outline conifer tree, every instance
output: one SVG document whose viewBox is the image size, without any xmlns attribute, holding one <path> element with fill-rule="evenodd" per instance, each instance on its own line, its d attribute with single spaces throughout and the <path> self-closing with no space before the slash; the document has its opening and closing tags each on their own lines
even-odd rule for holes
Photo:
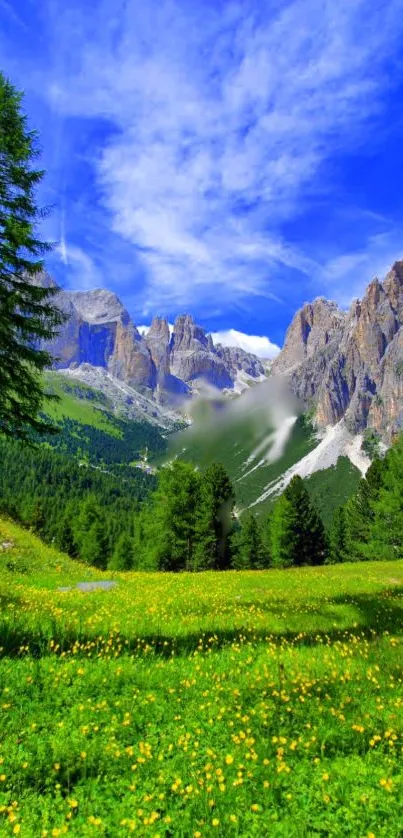
<svg viewBox="0 0 403 838">
<path fill-rule="evenodd" d="M 368 537 L 364 547 L 366 557 L 374 560 L 403 559 L 403 437 L 399 438 L 388 452 L 378 471 L 378 480 L 376 489 L 372 488 L 373 493 L 370 502 L 371 514 Z M 371 477 L 369 469 L 367 475 Z"/>
<path fill-rule="evenodd" d="M 237 534 L 235 554 L 233 557 L 232 564 L 236 569 L 261 569 L 267 566 L 261 530 L 259 523 L 256 517 L 253 513 L 248 513 L 244 518 L 240 529 Z"/>
<path fill-rule="evenodd" d="M 368 545 L 370 538 L 370 533 L 375 514 L 373 505 L 379 495 L 383 481 L 383 474 L 386 468 L 382 460 L 375 459 L 368 470 L 365 478 L 360 481 L 357 492 L 345 505 L 346 551 L 350 561 L 365 560 L 368 556 Z"/>
<path fill-rule="evenodd" d="M 70 557 L 75 558 L 77 555 L 77 547 L 73 532 L 71 510 L 67 508 L 61 520 L 56 537 L 56 543 L 61 551 L 67 553 Z"/>
<path fill-rule="evenodd" d="M 230 480 L 223 466 L 218 463 L 214 463 L 206 469 L 201 479 L 200 493 L 195 525 L 195 545 L 193 569 L 199 570 L 210 569 L 226 569 L 231 565 L 230 544 L 230 535 L 232 528 L 232 514 L 235 502 L 235 494 Z"/>
<path fill-rule="evenodd" d="M 299 557 L 298 549 L 300 540 L 296 511 L 288 497 L 283 493 L 275 504 L 271 519 L 271 547 L 272 563 L 274 567 L 285 568 L 292 566 Z"/>
<path fill-rule="evenodd" d="M 194 569 L 195 525 L 196 510 L 199 502 L 200 486 L 200 476 L 193 465 L 178 460 L 160 470 L 158 487 L 153 495 L 149 506 L 142 516 L 143 543 L 139 544 L 136 538 L 136 547 L 140 549 L 139 561 L 142 567 L 174 571 Z"/>
<path fill-rule="evenodd" d="M 321 564 L 325 561 L 327 553 L 327 543 L 324 527 L 320 517 L 311 501 L 302 479 L 297 474 L 291 481 L 275 506 L 272 522 L 272 541 L 273 561 L 275 565 L 285 567 L 289 566 L 314 565 Z"/>
<path fill-rule="evenodd" d="M 43 533 L 46 521 L 43 506 L 38 500 L 34 505 L 31 511 L 30 516 L 30 524 L 33 530 L 39 535 Z"/>
<path fill-rule="evenodd" d="M 272 511 L 263 518 L 261 526 L 261 534 L 263 551 L 264 559 L 264 567 L 270 567 L 272 564 L 271 532 L 272 527 Z"/>
<path fill-rule="evenodd" d="M 0 72 L 0 432 L 15 438 L 29 439 L 32 430 L 39 433 L 55 431 L 54 427 L 39 417 L 39 413 L 45 396 L 40 373 L 53 362 L 49 353 L 38 348 L 41 343 L 53 338 L 64 317 L 51 301 L 57 289 L 37 283 L 36 278 L 44 268 L 43 257 L 51 247 L 39 238 L 37 228 L 43 214 L 36 204 L 36 189 L 44 174 L 33 165 L 38 153 L 36 133 L 28 129 L 27 119 L 22 110 L 22 96 Z"/>
<path fill-rule="evenodd" d="M 340 563 L 348 560 L 347 546 L 346 541 L 346 529 L 345 510 L 343 506 L 342 506 L 335 510 L 329 536 L 329 548 L 328 563 Z"/>
<path fill-rule="evenodd" d="M 113 553 L 108 563 L 108 568 L 112 570 L 125 571 L 132 569 L 134 560 L 133 551 L 133 541 L 129 534 L 124 532 L 119 536 Z"/>
<path fill-rule="evenodd" d="M 79 558 L 85 563 L 96 567 L 103 570 L 106 569 L 108 562 L 108 542 L 103 525 L 100 520 L 95 520 L 82 538 L 80 547 Z"/>
</svg>

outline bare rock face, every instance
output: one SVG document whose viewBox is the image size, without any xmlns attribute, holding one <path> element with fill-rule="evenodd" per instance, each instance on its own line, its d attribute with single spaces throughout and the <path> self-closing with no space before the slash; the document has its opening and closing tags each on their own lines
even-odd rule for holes
<svg viewBox="0 0 403 838">
<path fill-rule="evenodd" d="M 368 426 L 376 428 L 386 438 L 403 425 L 403 262 L 397 262 L 382 284 L 377 278 L 370 283 L 362 300 L 354 302 L 348 315 L 344 315 L 325 301 L 315 301 L 311 306 L 305 306 L 296 316 L 288 332 L 284 349 L 273 365 L 273 371 L 288 373 L 292 388 L 306 405 L 315 406 L 317 423 L 323 426 L 335 423 L 344 416 L 352 431 L 358 432 Z"/>
<path fill-rule="evenodd" d="M 309 304 L 305 304 L 301 310 L 296 314 L 287 332 L 283 350 L 273 364 L 273 373 L 285 373 L 309 359 L 336 341 L 338 336 L 342 334 L 345 316 L 335 303 L 329 301 L 321 297 Z"/>
<path fill-rule="evenodd" d="M 153 389 L 155 385 L 156 371 L 151 356 L 143 339 L 131 321 L 127 326 L 121 322 L 117 322 L 114 349 L 107 363 L 108 371 L 116 378 L 120 379 L 133 387 Z"/>
<path fill-rule="evenodd" d="M 81 292 L 64 291 L 60 289 L 55 299 L 56 304 L 66 313 L 67 319 L 56 338 L 46 347 L 55 357 L 54 367 L 61 369 L 90 367 L 105 370 L 115 378 L 140 391 L 151 395 L 154 400 L 163 404 L 175 401 L 178 396 L 189 395 L 195 383 L 202 379 L 220 389 L 233 388 L 239 370 L 245 370 L 253 377 L 258 378 L 265 373 L 262 363 L 254 356 L 237 349 L 216 349 L 211 336 L 188 315 L 178 316 L 171 339 L 168 321 L 155 317 L 145 339 L 141 336 L 125 308 L 115 294 L 103 289 Z M 37 280 L 44 284 L 56 284 L 46 273 Z"/>
<path fill-rule="evenodd" d="M 53 299 L 53 303 L 66 315 L 66 320 L 56 338 L 46 344 L 46 348 L 55 359 L 54 364 L 54 368 L 64 368 L 69 366 L 73 363 L 80 363 L 80 332 L 82 324 L 81 320 L 75 308 L 72 303 L 64 292 L 60 291 Z"/>
<path fill-rule="evenodd" d="M 64 292 L 68 297 L 83 321 L 91 324 L 106 325 L 115 322 L 124 322 L 126 326 L 130 319 L 129 315 L 120 301 L 116 294 L 104 289 L 95 289 L 88 291 L 72 291 Z"/>
<path fill-rule="evenodd" d="M 146 345 L 149 351 L 156 370 L 157 378 L 157 385 L 162 388 L 166 380 L 170 373 L 170 332 L 167 320 L 157 317 L 155 317 L 147 334 L 146 339 Z"/>
<path fill-rule="evenodd" d="M 235 380 L 239 372 L 243 372 L 252 377 L 258 379 L 265 376 L 265 369 L 261 360 L 254 355 L 238 347 L 225 347 L 218 343 L 215 348 L 216 354 L 223 361 L 231 376 Z"/>
<path fill-rule="evenodd" d="M 207 338 L 205 330 L 196 324 L 193 318 L 189 315 L 178 316 L 175 322 L 170 348 L 171 373 L 177 378 L 185 382 L 190 382 L 201 378 L 220 389 L 231 387 L 233 383 L 230 374 L 223 361 L 214 350 L 211 338 Z"/>
<path fill-rule="evenodd" d="M 121 302 L 114 293 L 101 289 L 91 291 L 77 292 L 60 290 L 55 299 L 55 303 L 67 315 L 67 319 L 61 328 L 58 337 L 45 347 L 55 356 L 55 367 L 60 369 L 67 368 L 74 364 L 89 364 L 93 366 L 106 368 L 117 378 L 141 389 L 153 389 L 156 377 L 155 366 L 146 345 Z"/>
</svg>

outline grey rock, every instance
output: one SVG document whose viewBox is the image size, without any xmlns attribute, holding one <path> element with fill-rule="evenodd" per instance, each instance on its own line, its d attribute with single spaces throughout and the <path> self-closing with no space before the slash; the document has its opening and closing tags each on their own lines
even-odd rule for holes
<svg viewBox="0 0 403 838">
<path fill-rule="evenodd" d="M 238 372 L 243 372 L 252 377 L 258 379 L 265 375 L 265 368 L 263 362 L 254 355 L 238 347 L 225 347 L 218 343 L 215 348 L 216 354 L 223 361 L 233 380 L 236 379 Z"/>
<path fill-rule="evenodd" d="M 229 370 L 212 346 L 212 340 L 208 338 L 204 329 L 196 324 L 193 318 L 189 315 L 183 315 L 176 319 L 170 345 L 170 354 L 171 372 L 177 378 L 185 382 L 192 382 L 200 378 L 218 388 L 223 389 L 233 385 Z"/>
<path fill-rule="evenodd" d="M 403 424 L 403 262 L 397 262 L 382 283 L 377 277 L 370 283 L 362 300 L 355 300 L 347 314 L 340 312 L 334 304 L 321 299 L 303 307 L 296 315 L 288 331 L 284 349 L 273 364 L 273 372 L 288 374 L 291 387 L 307 406 L 314 407 L 317 425 L 323 426 L 336 423 L 344 416 L 350 429 L 356 433 L 368 427 L 374 427 L 388 440 Z"/>
<path fill-rule="evenodd" d="M 151 395 L 156 403 L 167 406 L 192 393 L 193 384 L 202 379 L 220 389 L 233 388 L 238 372 L 242 369 L 258 379 L 263 373 L 261 362 L 253 356 L 238 350 L 216 349 L 211 336 L 188 315 L 181 315 L 176 319 L 173 334 L 171 339 L 167 320 L 158 317 L 154 319 L 146 337 L 142 337 L 117 295 L 104 289 L 80 292 L 59 289 L 55 302 L 68 318 L 56 338 L 45 347 L 54 357 L 54 368 L 61 370 L 74 369 L 83 370 L 87 364 L 97 369 L 103 368 L 115 379 L 123 382 L 143 394 Z M 50 276 L 44 273 L 36 280 L 42 284 L 55 284 Z"/>
</svg>

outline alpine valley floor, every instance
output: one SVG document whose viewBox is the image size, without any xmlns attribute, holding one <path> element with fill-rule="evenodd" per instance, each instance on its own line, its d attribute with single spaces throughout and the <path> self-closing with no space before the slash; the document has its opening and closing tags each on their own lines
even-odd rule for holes
<svg viewBox="0 0 403 838">
<path fill-rule="evenodd" d="M 206 574 L 105 574 L 72 561 L 4 519 L 0 523 L 0 647 L 1 735 L 0 758 L 0 834 L 33 838 L 53 836 L 152 836 L 158 838 L 204 838 L 208 836 L 243 836 L 394 838 L 403 834 L 403 687 L 402 672 L 403 562 L 368 563 L 295 570 Z M 108 590 L 59 592 L 59 587 L 112 578 L 119 584 Z"/>
</svg>

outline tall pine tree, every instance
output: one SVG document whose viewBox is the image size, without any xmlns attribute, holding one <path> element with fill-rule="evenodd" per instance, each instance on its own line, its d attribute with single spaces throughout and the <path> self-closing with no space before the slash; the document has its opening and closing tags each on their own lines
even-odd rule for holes
<svg viewBox="0 0 403 838">
<path fill-rule="evenodd" d="M 130 534 L 124 532 L 119 537 L 117 541 L 111 558 L 108 563 L 108 568 L 112 570 L 125 571 L 132 569 L 134 561 L 134 550 L 133 539 L 128 535 Z"/>
<path fill-rule="evenodd" d="M 22 110 L 22 96 L 0 72 L 0 432 L 15 438 L 28 438 L 32 430 L 39 433 L 53 431 L 54 427 L 38 416 L 45 397 L 40 373 L 53 362 L 51 356 L 37 347 L 43 342 L 53 338 L 64 317 L 51 301 L 57 289 L 36 283 L 36 279 L 43 269 L 43 257 L 51 247 L 39 238 L 37 228 L 43 214 L 36 204 L 35 193 L 44 173 L 33 165 L 38 155 L 37 134 L 28 128 L 27 119 Z"/>
<path fill-rule="evenodd" d="M 347 560 L 354 561 L 365 560 L 368 556 L 368 545 L 371 537 L 370 533 L 375 514 L 373 506 L 379 496 L 383 482 L 385 467 L 384 462 L 379 459 L 375 459 L 368 470 L 365 478 L 360 481 L 357 492 L 345 505 L 345 525 L 346 531 L 345 536 Z"/>
<path fill-rule="evenodd" d="M 142 511 L 141 521 L 137 523 L 137 528 L 142 534 L 141 540 L 136 536 L 136 566 L 146 568 L 173 571 L 190 570 L 194 567 L 195 524 L 196 510 L 199 502 L 200 486 L 200 476 L 193 465 L 178 460 L 160 470 L 158 486 L 148 507 Z"/>
<path fill-rule="evenodd" d="M 223 466 L 218 463 L 214 463 L 206 469 L 202 477 L 195 526 L 195 545 L 193 566 L 194 570 L 217 569 L 227 569 L 231 564 L 230 541 L 230 535 L 232 528 L 232 514 L 235 502 L 235 493 L 230 480 Z"/>
<path fill-rule="evenodd" d="M 105 530 L 100 520 L 95 520 L 84 535 L 81 541 L 79 558 L 85 563 L 96 567 L 103 570 L 106 569 L 108 562 L 108 540 L 105 533 Z"/>
<path fill-rule="evenodd" d="M 346 535 L 346 529 L 345 510 L 343 505 L 335 510 L 329 534 L 329 549 L 328 562 L 333 564 L 348 561 L 348 557 Z"/>
<path fill-rule="evenodd" d="M 232 558 L 232 566 L 236 569 L 262 569 L 268 566 L 268 558 L 264 546 L 261 528 L 255 514 L 249 512 L 244 516 L 240 529 L 236 532 L 236 537 L 232 542 L 234 550 L 234 554 Z"/>
<path fill-rule="evenodd" d="M 301 477 L 295 475 L 277 503 L 273 512 L 271 529 L 272 539 L 273 564 L 281 567 L 323 564 L 327 556 L 327 543 L 325 531 L 321 518 L 312 503 L 308 492 Z"/>
<path fill-rule="evenodd" d="M 370 501 L 371 513 L 368 536 L 364 549 L 366 557 L 374 560 L 403 559 L 403 437 L 399 438 L 388 452 L 378 471 L 378 479 L 377 488 Z"/>
</svg>

